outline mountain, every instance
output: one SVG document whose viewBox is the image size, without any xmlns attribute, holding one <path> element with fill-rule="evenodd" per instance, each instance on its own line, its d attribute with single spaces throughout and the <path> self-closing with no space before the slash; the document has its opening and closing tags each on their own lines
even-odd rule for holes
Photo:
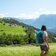
<svg viewBox="0 0 56 56">
<path fill-rule="evenodd" d="M 50 15 L 52 14 L 48 15 L 40 15 L 39 19 L 36 19 L 35 26 L 37 26 L 41 27 L 42 25 L 46 25 L 48 29 L 52 29 L 56 27 L 56 15 Z"/>
<path fill-rule="evenodd" d="M 51 15 L 41 15 L 38 20 L 37 22 L 39 22 L 35 24 L 38 26 L 39 24 L 40 26 L 44 24 L 45 25 L 47 26 L 48 30 L 48 31 L 53 32 L 55 33 L 56 31 L 56 15 L 52 14 L 54 15 L 49 14 Z"/>
<path fill-rule="evenodd" d="M 21 18 L 23 19 L 17 18 L 13 18 L 15 19 L 26 24 L 36 27 L 41 28 L 42 25 L 46 25 L 47 27 L 47 29 L 50 29 L 48 30 L 56 28 L 56 14 L 50 14 L 48 15 L 40 15 L 40 17 L 35 19 L 25 19 Z"/>
<path fill-rule="evenodd" d="M 48 31 L 56 33 L 56 14 L 51 14 L 47 15 L 40 15 L 40 17 L 35 19 L 30 19 L 18 18 L 12 18 L 14 19 L 21 22 L 25 23 L 25 24 L 33 26 L 37 28 L 41 28 L 42 25 L 46 25 L 48 30 Z"/>
<path fill-rule="evenodd" d="M 24 23 L 29 25 L 34 26 L 33 24 L 35 21 L 35 19 L 30 19 L 18 18 L 13 18 L 16 20 Z"/>
</svg>

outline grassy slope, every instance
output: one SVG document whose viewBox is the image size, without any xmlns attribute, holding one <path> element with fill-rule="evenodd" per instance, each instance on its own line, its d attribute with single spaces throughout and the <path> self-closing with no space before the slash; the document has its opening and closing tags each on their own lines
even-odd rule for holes
<svg viewBox="0 0 56 56">
<path fill-rule="evenodd" d="M 0 23 L 0 34 L 4 33 L 5 32 L 7 34 L 16 34 L 20 35 L 20 34 L 24 35 L 27 34 L 23 31 L 26 29 L 22 28 L 22 26 L 19 26 L 13 27 L 6 25 L 8 24 L 4 25 Z M 2 30 L 4 31 L 1 31 Z"/>
<path fill-rule="evenodd" d="M 36 46 L 20 46 L 22 47 L 18 46 L 15 47 L 9 46 L 5 47 L 0 47 L 0 56 L 40 56 L 40 48 Z M 56 44 L 52 44 L 50 45 L 50 49 L 48 55 L 49 56 L 56 56 L 56 46 L 55 48 Z"/>
</svg>

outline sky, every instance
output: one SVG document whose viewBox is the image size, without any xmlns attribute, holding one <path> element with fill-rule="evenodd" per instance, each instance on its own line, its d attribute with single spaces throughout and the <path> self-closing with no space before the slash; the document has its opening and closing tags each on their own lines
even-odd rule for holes
<svg viewBox="0 0 56 56">
<path fill-rule="evenodd" d="M 30 18 L 34 19 L 37 18 L 42 14 L 56 14 L 56 0 L 0 0 L 0 17 L 14 17 L 19 18 L 32 19 Z"/>
</svg>

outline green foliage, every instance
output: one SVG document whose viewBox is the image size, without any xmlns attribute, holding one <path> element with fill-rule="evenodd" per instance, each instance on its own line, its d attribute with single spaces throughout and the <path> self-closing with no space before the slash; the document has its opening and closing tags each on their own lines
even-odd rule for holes
<svg viewBox="0 0 56 56">
<path fill-rule="evenodd" d="M 2 19 L 2 21 L 1 19 L 2 23 L 0 23 L 0 45 L 3 45 L 1 44 L 6 45 L 10 45 L 23 44 L 21 45 L 25 44 L 29 44 L 37 42 L 35 40 L 35 33 L 33 28 L 32 27 L 22 23 L 20 23 L 17 21 L 13 19 Z M 15 26 L 16 23 L 17 26 Z M 26 33 L 26 31 L 27 31 L 27 32 Z"/>
<path fill-rule="evenodd" d="M 56 36 L 55 38 L 56 34 L 54 33 L 48 32 L 49 38 L 49 42 L 51 43 L 55 42 L 53 43 L 56 43 L 56 38 L 55 40 Z"/>
<path fill-rule="evenodd" d="M 29 44 L 34 43 L 36 43 L 36 38 L 35 33 L 33 28 L 32 30 L 31 26 L 29 29 L 28 27 L 26 34 L 27 32 L 26 38 L 27 36 L 28 42 Z"/>
<path fill-rule="evenodd" d="M 31 35 L 31 37 L 28 37 L 27 35 L 23 36 L 23 35 L 12 35 L 12 34 L 6 34 L 6 33 L 3 33 L 2 35 L 0 35 L 0 45 L 4 44 L 3 45 L 16 45 L 16 44 L 22 44 L 23 45 L 23 44 L 31 44 L 31 43 L 35 43 L 35 39 L 34 38 L 35 38 L 34 33 L 33 36 Z M 33 36 L 34 36 L 34 37 Z"/>
</svg>

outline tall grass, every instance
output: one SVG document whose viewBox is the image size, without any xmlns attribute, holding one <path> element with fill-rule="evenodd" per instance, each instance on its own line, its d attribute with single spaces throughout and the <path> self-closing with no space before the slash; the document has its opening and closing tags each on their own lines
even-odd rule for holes
<svg viewBox="0 0 56 56">
<path fill-rule="evenodd" d="M 10 46 L 4 47 L 0 47 L 0 56 L 40 56 L 40 47 L 36 46 L 33 46 L 29 45 L 27 46 Z M 52 44 L 54 45 L 50 45 L 50 49 L 48 55 L 49 56 L 56 56 L 56 44 Z"/>
<path fill-rule="evenodd" d="M 12 26 L 14 27 L 7 25 L 9 24 L 4 25 L 0 23 L 0 35 L 4 33 L 8 34 L 12 34 L 15 35 L 13 34 L 18 35 L 24 35 L 27 34 L 23 31 L 26 29 L 21 27 L 23 26 Z M 1 30 L 2 30 L 2 31 L 1 32 Z"/>
</svg>

